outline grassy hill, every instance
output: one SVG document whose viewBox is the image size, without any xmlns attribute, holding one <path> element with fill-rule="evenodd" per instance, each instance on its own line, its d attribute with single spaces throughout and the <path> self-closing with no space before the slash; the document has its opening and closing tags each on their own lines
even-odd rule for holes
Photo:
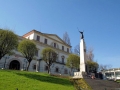
<svg viewBox="0 0 120 90">
<path fill-rule="evenodd" d="M 69 80 L 70 79 L 56 77 L 52 76 L 51 76 L 48 74 L 43 73 L 31 72 L 22 71 L 8 70 L 0 70 L 0 90 L 75 90 L 74 86 L 73 86 Z"/>
</svg>

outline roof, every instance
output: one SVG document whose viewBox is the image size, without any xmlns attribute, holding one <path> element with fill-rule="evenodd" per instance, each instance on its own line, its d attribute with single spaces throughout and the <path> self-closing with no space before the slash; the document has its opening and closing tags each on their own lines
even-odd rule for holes
<svg viewBox="0 0 120 90">
<path fill-rule="evenodd" d="M 23 37 L 26 37 L 33 33 L 37 33 L 41 34 L 45 36 L 49 36 L 47 37 L 51 38 L 55 40 L 53 37 L 55 37 L 59 39 L 62 43 L 70 47 L 72 46 L 69 45 L 61 39 L 58 35 L 54 34 L 43 33 L 34 29 L 29 32 L 23 35 Z"/>
</svg>

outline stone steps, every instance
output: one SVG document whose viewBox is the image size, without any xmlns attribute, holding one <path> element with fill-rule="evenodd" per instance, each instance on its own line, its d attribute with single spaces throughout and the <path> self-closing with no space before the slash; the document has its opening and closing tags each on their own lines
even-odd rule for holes
<svg viewBox="0 0 120 90">
<path fill-rule="evenodd" d="M 87 83 L 91 86 L 93 90 L 120 90 L 120 84 L 116 82 L 112 81 L 104 80 L 98 79 L 84 78 Z"/>
</svg>

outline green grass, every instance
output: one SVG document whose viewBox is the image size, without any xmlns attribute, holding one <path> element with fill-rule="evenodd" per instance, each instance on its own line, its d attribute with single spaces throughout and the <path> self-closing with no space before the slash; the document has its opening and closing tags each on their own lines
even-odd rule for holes
<svg viewBox="0 0 120 90">
<path fill-rule="evenodd" d="M 120 83 L 120 80 L 115 81 L 118 83 Z"/>
<path fill-rule="evenodd" d="M 42 73 L 32 72 L 22 71 L 4 70 L 0 70 L 0 90 L 17 90 L 18 87 L 18 90 L 75 90 L 74 86 L 72 84 L 69 80 L 70 79 L 65 78 L 61 78 L 48 75 L 50 74 Z"/>
<path fill-rule="evenodd" d="M 83 78 L 78 79 L 80 78 L 76 79 L 70 79 L 73 81 L 74 85 L 75 86 L 77 90 L 92 90 L 92 89 Z"/>
</svg>

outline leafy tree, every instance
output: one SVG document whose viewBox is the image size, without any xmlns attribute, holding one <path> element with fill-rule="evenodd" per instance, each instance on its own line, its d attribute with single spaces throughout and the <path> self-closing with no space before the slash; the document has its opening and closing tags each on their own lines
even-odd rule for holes
<svg viewBox="0 0 120 90">
<path fill-rule="evenodd" d="M 19 43 L 18 47 L 18 51 L 22 53 L 25 58 L 26 58 L 28 62 L 27 70 L 28 72 L 29 66 L 34 57 L 35 53 L 37 50 L 37 48 L 33 41 L 29 40 L 23 40 Z"/>
<path fill-rule="evenodd" d="M 18 42 L 18 36 L 15 34 L 13 34 L 15 33 L 7 29 L 0 29 L 0 59 L 7 54 L 10 54 L 12 51 L 13 50 L 17 48 Z"/>
<path fill-rule="evenodd" d="M 71 73 L 73 69 L 79 69 L 80 61 L 80 57 L 74 54 L 69 54 L 69 56 L 68 56 L 66 65 L 70 68 L 71 68 Z"/>
<path fill-rule="evenodd" d="M 98 69 L 99 65 L 98 63 L 90 60 L 89 59 L 86 63 L 89 71 L 90 72 L 96 73 Z"/>
<path fill-rule="evenodd" d="M 42 51 L 43 59 L 46 63 L 48 68 L 48 73 L 50 73 L 50 66 L 55 62 L 57 58 L 57 54 L 53 49 L 49 48 L 44 48 Z"/>
</svg>

